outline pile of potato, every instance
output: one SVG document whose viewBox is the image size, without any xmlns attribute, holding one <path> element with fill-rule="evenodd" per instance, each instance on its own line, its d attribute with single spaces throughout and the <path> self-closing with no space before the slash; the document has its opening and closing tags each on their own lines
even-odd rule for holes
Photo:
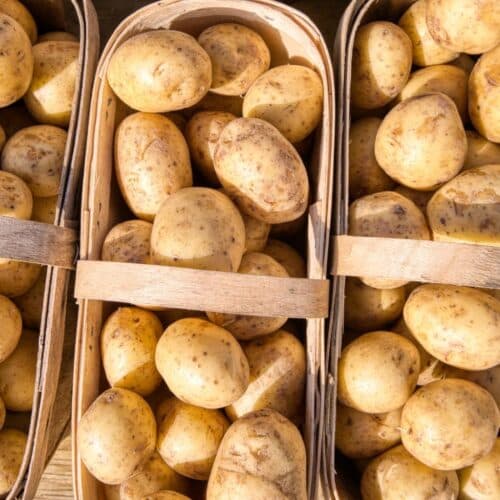
<svg viewBox="0 0 500 500">
<path fill-rule="evenodd" d="M 38 36 L 37 26 L 30 12 L 17 0 L 0 0 L 0 216 L 54 223 L 67 135 L 66 131 L 70 118 L 78 68 L 79 43 L 72 34 L 64 32 L 50 32 Z M 45 270 L 39 265 L 0 258 L 0 496 L 8 492 L 17 478 L 24 452 L 34 391 L 39 330 L 45 284 Z"/>
<path fill-rule="evenodd" d="M 350 131 L 349 164 L 349 231 L 351 235 L 459 242 L 500 246 L 500 3 L 496 0 L 416 0 L 401 16 L 398 23 L 375 21 L 362 26 L 355 37 L 351 93 L 353 121 Z M 342 454 L 355 461 L 361 473 L 361 492 L 363 499 L 427 498 L 500 499 L 500 442 L 498 438 L 500 393 L 500 294 L 496 291 L 432 284 L 418 286 L 404 281 L 363 277 L 347 279 L 344 346 L 339 363 L 336 444 Z"/>
<path fill-rule="evenodd" d="M 292 64 L 272 67 L 270 50 L 259 33 L 242 24 L 224 23 L 206 28 L 196 39 L 183 32 L 161 29 L 137 34 L 120 45 L 109 61 L 107 80 L 117 97 L 117 124 L 115 132 L 114 163 L 117 182 L 130 213 L 108 232 L 102 247 L 102 259 L 109 261 L 177 266 L 197 269 L 279 277 L 306 277 L 305 259 L 290 243 L 304 240 L 304 220 L 309 201 L 309 179 L 303 157 L 307 159 L 315 128 L 322 118 L 323 83 L 314 69 Z M 107 318 L 100 335 L 102 363 L 109 387 L 95 400 L 81 418 L 78 429 L 78 450 L 85 466 L 103 485 L 109 499 L 165 499 L 198 498 L 205 494 L 207 499 L 306 498 L 306 451 L 299 429 L 303 417 L 306 374 L 306 352 L 294 325 L 285 317 L 274 318 L 197 311 L 155 310 L 136 304 L 119 307 Z"/>
</svg>

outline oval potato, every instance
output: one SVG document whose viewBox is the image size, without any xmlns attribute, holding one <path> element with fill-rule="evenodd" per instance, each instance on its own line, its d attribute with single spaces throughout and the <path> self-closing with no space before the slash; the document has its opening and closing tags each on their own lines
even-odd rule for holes
<svg viewBox="0 0 500 500">
<path fill-rule="evenodd" d="M 22 463 L 27 442 L 27 434 L 13 429 L 4 429 L 0 431 L 0 496 L 8 493 L 14 484 L 18 477 L 19 472 Z"/>
<path fill-rule="evenodd" d="M 468 145 L 468 150 L 463 169 L 466 169 L 491 164 L 500 164 L 500 144 L 496 144 L 484 138 L 479 134 L 474 131 L 466 130 L 466 133 Z"/>
<path fill-rule="evenodd" d="M 33 206 L 33 198 L 30 190 L 27 184 L 18 176 L 8 172 L 0 171 L 0 215 L 10 217 L 21 219 L 30 219 L 32 214 Z"/>
<path fill-rule="evenodd" d="M 42 314 L 46 280 L 46 268 L 43 267 L 34 285 L 24 294 L 14 298 L 14 301 L 21 313 L 23 325 L 28 328 L 39 330 L 40 327 Z"/>
<path fill-rule="evenodd" d="M 304 259 L 297 250 L 288 244 L 275 239 L 270 239 L 267 243 L 262 252 L 270 256 L 285 268 L 290 277 L 299 278 L 305 278 L 307 275 L 307 271 L 306 264 Z"/>
<path fill-rule="evenodd" d="M 0 0 L 0 12 L 9 16 L 19 23 L 22 27 L 30 39 L 31 43 L 34 44 L 37 39 L 37 26 L 33 17 L 27 8 L 22 3 L 17 0 Z"/>
<path fill-rule="evenodd" d="M 0 259 L 0 294 L 11 298 L 20 296 L 28 292 L 35 284 L 41 272 L 42 268 L 40 265 L 19 261 L 4 259 Z"/>
<path fill-rule="evenodd" d="M 153 224 L 142 220 L 130 220 L 115 225 L 107 234 L 104 241 L 101 253 L 101 259 L 104 261 L 139 263 L 143 264 L 148 263 L 150 252 L 150 241 Z"/>
</svg>

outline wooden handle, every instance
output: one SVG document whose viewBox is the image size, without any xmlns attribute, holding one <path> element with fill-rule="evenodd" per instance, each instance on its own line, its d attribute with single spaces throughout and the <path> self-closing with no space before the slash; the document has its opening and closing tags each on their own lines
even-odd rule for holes
<svg viewBox="0 0 500 500">
<path fill-rule="evenodd" d="M 175 308 L 248 315 L 299 318 L 324 318 L 328 316 L 329 290 L 329 282 L 325 280 L 316 280 L 293 278 L 282 278 L 164 266 L 94 261 L 79 261 L 77 265 L 75 296 L 80 299 L 97 300 L 138 304 L 157 307 Z"/>
<path fill-rule="evenodd" d="M 33 221 L 16 219 L 9 217 L 0 216 L 0 257 L 3 258 L 39 264 L 60 267 L 73 270 L 76 253 L 77 232 L 73 229 Z"/>
<path fill-rule="evenodd" d="M 334 256 L 332 268 L 333 275 L 396 279 L 421 282 L 438 283 L 466 286 L 490 288 L 500 288 L 500 247 L 447 242 L 339 235 L 335 237 L 333 242 Z"/>
</svg>

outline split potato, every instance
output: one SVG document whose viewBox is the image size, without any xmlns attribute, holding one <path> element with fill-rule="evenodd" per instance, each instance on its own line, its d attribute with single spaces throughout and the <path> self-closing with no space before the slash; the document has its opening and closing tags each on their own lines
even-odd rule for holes
<svg viewBox="0 0 500 500">
<path fill-rule="evenodd" d="M 145 264 L 149 262 L 151 233 L 153 227 L 151 223 L 141 220 L 130 220 L 115 225 L 107 234 L 104 241 L 101 253 L 101 259 L 104 261 L 124 262 Z"/>
<path fill-rule="evenodd" d="M 4 429 L 0 431 L 0 496 L 8 493 L 17 479 L 22 463 L 27 442 L 27 435 L 23 432 L 12 429 Z"/>
<path fill-rule="evenodd" d="M 32 215 L 33 205 L 33 198 L 30 190 L 27 184 L 18 176 L 5 171 L 0 171 L 0 215 L 10 217 L 21 219 L 30 219 Z"/>
</svg>

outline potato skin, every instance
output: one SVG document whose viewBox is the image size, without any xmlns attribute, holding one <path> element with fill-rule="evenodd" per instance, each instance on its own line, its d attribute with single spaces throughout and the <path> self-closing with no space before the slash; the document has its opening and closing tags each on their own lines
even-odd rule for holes
<svg viewBox="0 0 500 500">
<path fill-rule="evenodd" d="M 27 437 L 25 433 L 12 429 L 4 429 L 0 431 L 0 495 L 7 494 L 16 481 L 23 459 L 27 441 Z"/>
<path fill-rule="evenodd" d="M 130 107 L 138 111 L 159 113 L 178 110 L 192 106 L 202 99 L 211 86 L 212 72 L 211 62 L 208 55 L 192 36 L 178 31 L 161 29 L 140 33 L 130 38 L 118 47 L 110 61 L 107 72 L 108 81 L 115 94 Z"/>
<path fill-rule="evenodd" d="M 46 279 L 46 268 L 43 267 L 34 285 L 24 294 L 13 299 L 21 314 L 23 325 L 28 328 L 32 329 L 39 330 L 41 321 Z"/>
<path fill-rule="evenodd" d="M 487 390 L 494 398 L 499 408 L 500 408 L 500 365 L 496 365 L 496 366 L 486 370 L 478 371 L 469 371 L 459 370 L 460 374 L 455 375 L 450 375 L 455 378 L 463 378 L 472 382 L 473 382 Z M 449 371 L 459 371 L 453 368 L 452 367 Z"/>
<path fill-rule="evenodd" d="M 142 463 L 153 454 L 156 442 L 156 422 L 152 411 L 146 402 L 138 395 L 125 389 L 113 388 L 105 391 L 93 402 L 81 418 L 78 428 L 78 446 L 82 460 L 89 471 L 95 478 L 106 484 L 119 484 L 131 477 Z"/>
<path fill-rule="evenodd" d="M 307 209 L 309 193 L 309 183 L 306 169 L 299 155 L 290 143 L 271 124 L 256 118 L 239 118 L 229 123 L 222 131 L 215 150 L 214 164 L 217 175 L 223 186 L 231 198 L 236 200 L 237 204 L 243 212 L 265 222 L 272 224 L 291 221 L 300 217 Z"/>
<path fill-rule="evenodd" d="M 26 183 L 18 176 L 8 172 L 0 171 L 0 215 L 22 219 L 30 219 L 32 214 L 33 204 L 33 198 L 30 190 Z"/>
<path fill-rule="evenodd" d="M 56 194 L 56 196 L 41 198 L 33 198 L 33 203 L 32 220 L 42 222 L 49 224 L 53 224 L 55 221 L 57 210 L 57 203 L 59 198 Z"/>
<path fill-rule="evenodd" d="M 193 181 L 188 146 L 182 134 L 172 121 L 161 115 L 150 113 L 134 113 L 123 120 L 118 127 L 115 137 L 115 168 L 120 189 L 124 198 L 132 212 L 139 218 L 152 221 L 166 198 L 181 189 L 192 185 Z"/>
<path fill-rule="evenodd" d="M 468 150 L 464 165 L 463 170 L 470 168 L 491 164 L 500 164 L 500 145 L 487 140 L 474 131 L 466 130 L 466 133 L 468 145 Z"/>
<path fill-rule="evenodd" d="M 307 271 L 306 264 L 304 259 L 297 250 L 288 244 L 275 239 L 269 239 L 262 252 L 270 256 L 285 268 L 290 277 L 299 278 L 305 278 L 307 275 Z"/>
<path fill-rule="evenodd" d="M 394 191 L 404 196 L 414 203 L 421 211 L 426 216 L 427 205 L 434 193 L 431 191 L 418 191 L 401 185 L 396 187 Z"/>
<path fill-rule="evenodd" d="M 20 296 L 28 292 L 35 284 L 42 270 L 42 266 L 25 262 L 5 259 L 0 259 L 0 294 L 5 295 L 11 298 Z"/>
<path fill-rule="evenodd" d="M 0 337 L 0 363 L 6 360 L 12 353 L 16 347 L 22 332 L 22 320 L 20 311 L 13 302 L 3 295 L 0 295 L 0 323 L 2 326 L 2 334 Z"/>
<path fill-rule="evenodd" d="M 33 17 L 27 8 L 22 3 L 17 0 L 0 0 L 0 12 L 9 16 L 19 23 L 22 27 L 30 39 L 31 43 L 34 44 L 37 39 L 37 26 Z"/>
<path fill-rule="evenodd" d="M 401 423 L 403 445 L 417 459 L 428 466 L 440 470 L 455 470 L 470 466 L 491 451 L 497 436 L 500 418 L 499 410 L 493 398 L 486 390 L 471 382 L 452 378 L 433 382 L 422 387 L 408 400 L 403 408 Z"/>
<path fill-rule="evenodd" d="M 306 500 L 306 460 L 305 447 L 299 431 L 289 420 L 272 410 L 268 409 L 251 413 L 241 418 L 232 424 L 222 440 L 208 483 L 206 496 L 207 500 L 234 500 L 234 491 L 238 491 L 238 500 L 262 500 L 266 499 L 281 500 L 289 499 Z M 231 452 L 238 449 L 237 456 Z"/>
<path fill-rule="evenodd" d="M 150 251 L 150 241 L 152 229 L 152 224 L 146 221 L 136 219 L 123 222 L 116 225 L 109 231 L 105 238 L 101 253 L 101 260 L 108 261 L 138 263 L 144 264 L 148 262 Z"/>
<path fill-rule="evenodd" d="M 150 495 L 145 496 L 142 500 L 190 500 L 190 498 L 174 491 L 161 490 Z"/>
</svg>

